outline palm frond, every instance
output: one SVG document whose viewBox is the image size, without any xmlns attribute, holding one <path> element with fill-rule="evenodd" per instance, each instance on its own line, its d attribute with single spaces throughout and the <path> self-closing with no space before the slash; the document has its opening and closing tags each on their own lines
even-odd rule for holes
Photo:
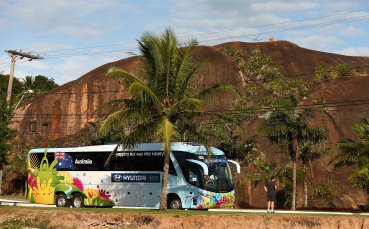
<svg viewBox="0 0 369 229">
<path fill-rule="evenodd" d="M 170 144 L 172 141 L 180 139 L 180 135 L 176 126 L 172 123 L 170 121 L 168 118 L 164 118 L 162 121 L 157 124 L 156 129 L 156 139 L 157 141 L 161 141 L 164 143 L 165 147 L 170 147 Z"/>
<path fill-rule="evenodd" d="M 151 121 L 139 124 L 138 124 L 132 128 L 131 129 L 129 133 L 123 138 L 121 140 L 121 144 L 128 147 L 132 147 L 137 144 L 139 143 L 146 142 L 150 142 L 154 141 L 155 137 L 154 135 L 155 129 L 154 130 L 155 125 L 155 121 L 151 120 Z"/>
<path fill-rule="evenodd" d="M 202 91 L 192 97 L 196 98 L 201 99 L 203 100 L 213 96 L 217 93 L 221 92 L 225 92 L 230 93 L 234 95 L 239 95 L 238 93 L 232 85 L 227 83 L 222 83 L 224 84 L 218 84 L 211 87 Z"/>
<path fill-rule="evenodd" d="M 109 68 L 106 74 L 107 77 L 114 79 L 122 79 L 126 88 L 128 88 L 131 83 L 136 82 L 145 83 L 140 79 L 130 73 L 119 67 L 116 67 L 114 66 Z"/>
<path fill-rule="evenodd" d="M 175 84 L 176 88 L 175 89 L 176 97 L 182 98 L 184 94 L 187 91 L 190 80 L 195 77 L 198 70 L 198 65 L 194 64 L 192 56 L 190 54 L 193 49 L 193 48 L 196 43 L 194 42 L 192 43 L 191 43 L 186 47 L 179 49 L 179 53 L 178 57 L 175 61 L 176 68 L 175 77 Z"/>
<path fill-rule="evenodd" d="M 163 105 L 162 103 L 153 91 L 145 84 L 143 84 L 139 82 L 134 82 L 136 83 L 132 83 L 129 87 L 129 90 L 131 94 L 139 97 L 140 96 L 144 93 L 150 98 L 151 102 L 157 106 L 159 109 L 159 107 L 163 107 Z"/>
<path fill-rule="evenodd" d="M 99 106 L 94 112 L 93 110 L 93 114 L 97 112 L 112 112 L 120 110 L 124 108 L 125 107 L 126 99 L 116 99 L 112 100 Z"/>
<path fill-rule="evenodd" d="M 148 114 L 139 110 L 120 110 L 108 116 L 108 118 L 103 121 L 100 128 L 100 133 L 104 136 L 116 131 L 120 132 L 124 132 L 124 129 L 126 129 L 130 127 L 131 123 L 140 123 L 147 122 L 151 118 L 150 114 Z"/>
<path fill-rule="evenodd" d="M 202 105 L 202 101 L 198 99 L 194 98 L 185 98 L 181 100 L 174 103 L 171 107 L 169 112 L 169 116 L 175 113 L 176 112 L 178 112 L 180 107 L 183 106 L 187 108 L 194 108 L 199 106 Z"/>
</svg>

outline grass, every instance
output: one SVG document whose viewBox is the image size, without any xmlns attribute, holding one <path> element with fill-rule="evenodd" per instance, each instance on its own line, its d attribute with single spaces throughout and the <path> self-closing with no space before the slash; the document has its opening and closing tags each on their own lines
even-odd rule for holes
<svg viewBox="0 0 369 229">
<path fill-rule="evenodd" d="M 17 196 L 6 196 L 0 195 L 0 199 L 5 199 L 16 200 L 23 201 L 28 200 L 27 198 L 21 195 Z"/>
<path fill-rule="evenodd" d="M 150 215 L 163 215 L 172 216 L 176 218 L 206 215 L 219 215 L 242 216 L 248 216 L 246 215 L 254 216 L 258 215 L 272 217 L 276 216 L 281 217 L 349 217 L 353 216 L 358 217 L 366 217 L 368 216 L 352 215 L 345 215 L 323 214 L 314 214 L 307 212 L 304 214 L 284 214 L 278 214 L 278 208 L 275 214 L 271 214 L 256 212 L 251 213 L 249 212 L 217 212 L 202 210 L 174 210 L 160 211 L 156 209 L 141 209 L 103 208 L 78 208 L 80 209 L 72 208 L 39 208 L 17 207 L 18 208 L 26 209 L 32 211 L 61 211 L 74 213 L 79 212 L 104 213 L 118 213 L 127 214 Z M 2 206 L 0 209 L 11 208 L 15 207 L 9 206 Z"/>
<path fill-rule="evenodd" d="M 1 223 L 0 228 L 3 229 L 18 229 L 29 228 L 48 229 L 52 229 L 57 228 L 50 225 L 50 221 L 48 220 L 43 219 L 39 218 L 25 219 L 19 219 L 13 218 L 15 219 L 8 219 Z"/>
</svg>

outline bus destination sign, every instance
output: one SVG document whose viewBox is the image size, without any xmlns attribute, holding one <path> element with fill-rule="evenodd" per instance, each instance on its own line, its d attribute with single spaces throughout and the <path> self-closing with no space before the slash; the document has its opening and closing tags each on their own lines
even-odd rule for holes
<svg viewBox="0 0 369 229">
<path fill-rule="evenodd" d="M 113 182 L 132 183 L 160 183 L 160 174 L 158 173 L 112 173 L 111 177 L 111 181 Z"/>
</svg>

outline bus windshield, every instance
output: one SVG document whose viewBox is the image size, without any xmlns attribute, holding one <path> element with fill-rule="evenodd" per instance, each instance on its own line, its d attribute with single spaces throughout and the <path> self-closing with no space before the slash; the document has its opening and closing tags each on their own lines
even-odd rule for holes
<svg viewBox="0 0 369 229">
<path fill-rule="evenodd" d="M 234 188 L 232 181 L 232 177 L 230 169 L 228 165 L 226 157 L 223 155 L 197 155 L 184 152 L 173 152 L 179 164 L 185 179 L 187 182 L 202 189 L 213 192 L 224 193 L 232 191 Z M 206 164 L 208 171 L 207 175 L 204 174 L 204 167 L 200 164 Z"/>
</svg>

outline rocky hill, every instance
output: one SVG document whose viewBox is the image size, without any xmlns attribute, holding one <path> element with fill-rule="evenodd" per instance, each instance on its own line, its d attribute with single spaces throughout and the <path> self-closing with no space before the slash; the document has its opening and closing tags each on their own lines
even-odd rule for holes
<svg viewBox="0 0 369 229">
<path fill-rule="evenodd" d="M 313 126 L 323 125 L 328 128 L 328 144 L 333 147 L 341 137 L 352 136 L 351 125 L 364 117 L 369 116 L 368 97 L 369 85 L 369 57 L 358 57 L 346 56 L 305 49 L 286 41 L 271 42 L 248 43 L 240 42 L 230 42 L 211 47 L 207 46 L 199 46 L 194 49 L 194 57 L 200 61 L 205 61 L 199 73 L 200 77 L 197 83 L 203 87 L 222 82 L 228 82 L 241 90 L 247 82 L 247 77 L 240 70 L 238 64 L 221 51 L 223 47 L 232 47 L 243 52 L 248 52 L 257 48 L 274 58 L 282 68 L 284 75 L 288 78 L 300 77 L 309 85 L 312 98 L 323 101 L 327 104 L 335 104 L 324 111 L 319 113 L 312 122 Z M 134 73 L 139 71 L 140 63 L 138 57 L 131 57 L 106 64 L 87 73 L 78 79 L 61 86 L 45 94 L 35 97 L 30 104 L 17 110 L 12 127 L 18 130 L 18 137 L 26 136 L 28 141 L 41 147 L 53 145 L 63 146 L 72 145 L 80 138 L 81 133 L 88 128 L 90 122 L 96 121 L 102 114 L 94 111 L 100 105 L 113 99 L 128 96 L 117 80 L 108 80 L 104 75 L 109 66 L 118 66 Z M 332 166 L 327 164 L 329 158 L 326 157 L 311 165 L 310 182 L 314 185 L 323 183 L 332 180 L 339 181 L 343 186 L 351 189 L 352 185 L 347 181 L 347 177 L 351 170 L 347 167 L 335 171 Z M 361 74 L 357 76 L 347 76 L 326 80 L 319 83 L 314 82 L 314 70 L 320 66 L 336 66 L 340 64 L 346 64 L 351 68 L 361 68 Z M 259 198 L 263 194 L 260 187 L 251 193 L 246 186 L 242 185 L 239 188 L 239 204 L 243 206 L 251 205 L 259 207 L 264 205 L 264 198 Z M 358 203 L 366 202 L 366 194 L 356 190 L 345 193 L 342 197 L 332 201 L 333 206 L 346 207 L 356 207 Z M 217 104 L 207 108 L 224 109 L 231 99 L 223 96 L 217 98 Z M 248 134 L 253 136 L 255 124 L 245 123 L 245 128 Z M 278 156 L 271 153 L 268 157 L 269 161 L 278 160 Z M 267 152 L 272 149 L 264 138 L 265 143 L 263 150 Z"/>
</svg>

